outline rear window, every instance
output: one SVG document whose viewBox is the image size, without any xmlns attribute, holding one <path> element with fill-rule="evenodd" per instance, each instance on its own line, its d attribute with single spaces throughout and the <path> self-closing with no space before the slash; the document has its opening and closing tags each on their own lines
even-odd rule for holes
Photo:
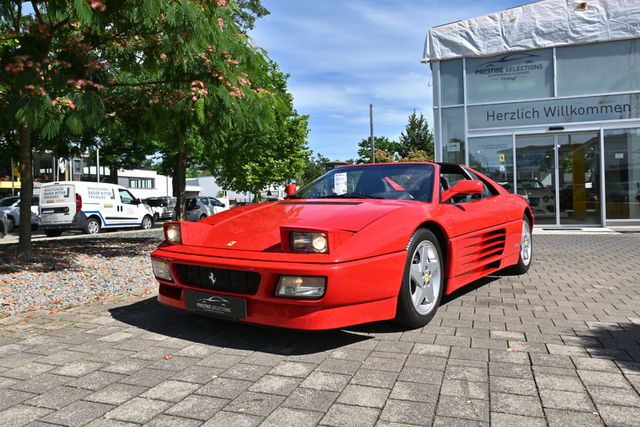
<svg viewBox="0 0 640 427">
<path fill-rule="evenodd" d="M 62 203 L 74 201 L 75 194 L 74 187 L 70 185 L 54 185 L 50 186 L 45 186 L 41 188 L 41 194 L 40 196 L 41 204 L 45 204 Z"/>
</svg>

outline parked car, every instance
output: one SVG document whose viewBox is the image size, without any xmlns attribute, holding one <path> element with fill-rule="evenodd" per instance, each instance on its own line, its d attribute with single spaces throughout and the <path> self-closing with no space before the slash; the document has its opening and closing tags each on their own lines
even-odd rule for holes
<svg viewBox="0 0 640 427">
<path fill-rule="evenodd" d="M 20 196 L 12 196 L 1 199 L 0 200 L 0 211 L 3 211 L 6 215 L 9 222 L 9 227 L 8 232 L 18 227 L 20 223 Z M 31 202 L 31 221 L 32 229 L 36 229 L 38 226 L 38 209 L 39 197 L 33 196 Z"/>
<path fill-rule="evenodd" d="M 518 179 L 517 184 L 519 193 L 523 189 L 525 190 L 529 204 L 531 207 L 535 216 L 540 218 L 555 217 L 555 192 L 553 188 L 547 187 L 538 179 Z"/>
<path fill-rule="evenodd" d="M 40 206 L 41 226 L 47 236 L 59 236 L 64 230 L 80 230 L 88 234 L 97 234 L 103 227 L 112 229 L 136 227 L 147 229 L 153 226 L 153 211 L 139 199 L 134 197 L 126 188 L 113 184 L 78 181 L 65 181 L 42 184 L 40 198 Z"/>
<path fill-rule="evenodd" d="M 0 211 L 0 238 L 4 238 L 5 235 L 8 234 L 10 225 L 9 221 L 5 213 Z"/>
<path fill-rule="evenodd" d="M 489 178 L 465 166 L 442 163 L 387 163 L 343 166 L 333 169 L 301 189 L 284 200 L 233 209 L 198 222 L 170 222 L 164 224 L 165 241 L 151 254 L 153 272 L 159 283 L 158 301 L 163 304 L 200 314 L 278 327 L 312 330 L 334 329 L 362 323 L 393 319 L 410 328 L 422 327 L 433 318 L 443 297 L 485 276 L 496 274 L 524 274 L 532 264 L 532 210 L 522 197 L 510 193 Z"/>
<path fill-rule="evenodd" d="M 155 223 L 159 220 L 167 220 L 172 218 L 174 213 L 176 202 L 176 198 L 167 196 L 160 197 L 152 197 L 144 199 L 143 202 L 149 206 L 153 212 L 153 217 Z"/>
<path fill-rule="evenodd" d="M 213 197 L 205 196 L 199 196 L 197 197 L 187 198 L 185 202 L 185 218 L 189 221 L 198 221 L 215 214 L 229 209 L 229 207 Z"/>
</svg>

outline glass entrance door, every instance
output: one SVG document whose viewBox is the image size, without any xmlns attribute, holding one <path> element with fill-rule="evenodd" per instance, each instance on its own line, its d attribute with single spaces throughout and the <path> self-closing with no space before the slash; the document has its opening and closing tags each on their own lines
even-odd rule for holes
<svg viewBox="0 0 640 427">
<path fill-rule="evenodd" d="M 569 133 L 529 135 L 516 136 L 516 192 L 527 198 L 538 224 L 545 225 L 597 225 L 602 223 L 600 204 L 600 140 L 598 131 Z"/>
</svg>

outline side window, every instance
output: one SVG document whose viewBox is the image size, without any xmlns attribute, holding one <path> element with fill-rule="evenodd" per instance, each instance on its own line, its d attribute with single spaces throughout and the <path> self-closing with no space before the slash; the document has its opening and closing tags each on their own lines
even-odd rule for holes
<svg viewBox="0 0 640 427">
<path fill-rule="evenodd" d="M 202 197 L 201 196 L 200 201 L 203 203 L 207 206 L 209 205 L 209 201 L 208 198 L 204 197 Z"/>
<path fill-rule="evenodd" d="M 39 198 L 37 197 L 33 197 L 31 202 L 31 206 L 38 206 L 39 204 Z"/>
<path fill-rule="evenodd" d="M 483 183 L 483 190 L 482 194 L 474 196 L 474 200 L 476 200 L 490 197 L 494 195 L 494 194 L 489 187 L 486 182 L 477 175 L 472 171 L 467 169 L 467 173 L 473 178 L 471 179 L 477 180 Z"/>
<path fill-rule="evenodd" d="M 135 199 L 127 190 L 119 189 L 119 192 L 121 203 L 126 204 L 134 204 Z"/>
</svg>

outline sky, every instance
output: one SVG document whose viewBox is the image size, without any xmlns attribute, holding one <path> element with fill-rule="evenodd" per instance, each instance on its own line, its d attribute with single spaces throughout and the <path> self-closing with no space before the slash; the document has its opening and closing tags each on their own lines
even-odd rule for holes
<svg viewBox="0 0 640 427">
<path fill-rule="evenodd" d="M 299 114 L 308 114 L 310 118 L 309 140 L 311 149 L 334 160 L 357 158 L 357 142 L 369 136 L 369 103 L 374 105 L 374 135 L 397 139 L 407 123 L 408 116 L 414 111 L 425 114 L 432 127 L 432 95 L 430 67 L 422 63 L 424 44 L 428 28 L 438 25 L 500 11 L 529 2 L 514 0 L 289 0 L 262 0 L 272 14 L 257 21 L 255 29 L 251 33 L 255 43 L 266 50 L 269 56 L 278 63 L 283 71 L 290 74 L 289 88 L 294 97 L 294 104 Z"/>
</svg>

